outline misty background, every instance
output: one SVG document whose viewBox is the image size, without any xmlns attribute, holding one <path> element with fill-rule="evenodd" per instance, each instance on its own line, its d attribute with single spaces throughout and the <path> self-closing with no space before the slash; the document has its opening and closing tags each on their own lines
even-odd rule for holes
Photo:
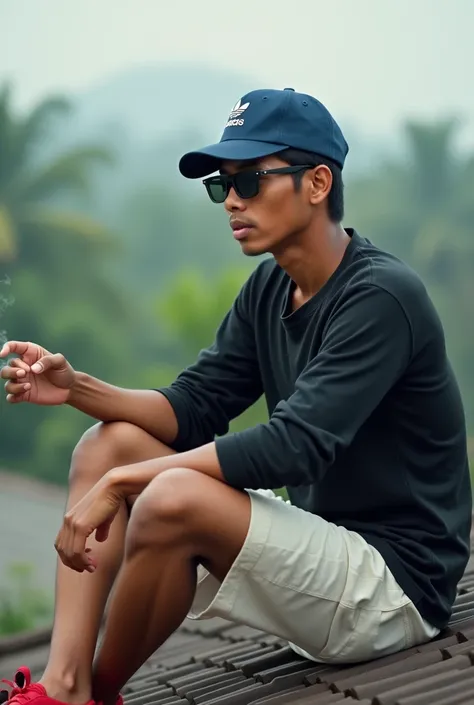
<svg viewBox="0 0 474 705">
<path fill-rule="evenodd" d="M 258 261 L 245 259 L 231 236 L 224 210 L 209 201 L 200 182 L 185 181 L 178 173 L 178 161 L 183 152 L 218 140 L 230 110 L 242 95 L 257 88 L 294 88 L 314 95 L 329 107 L 351 146 L 344 171 L 346 202 L 345 224 L 406 261 L 420 273 L 435 302 L 445 327 L 448 350 L 461 386 L 470 438 L 474 437 L 474 96 L 472 89 L 474 6 L 471 0 L 342 0 L 338 2 L 263 0 L 163 4 L 153 0 L 81 0 L 0 0 L 0 328 L 8 339 L 32 340 L 52 351 L 64 353 L 74 366 L 120 386 L 147 388 L 169 383 L 213 338 L 214 332 L 240 287 Z M 50 618 L 55 566 L 54 539 L 61 523 L 70 455 L 82 432 L 95 421 L 71 409 L 6 405 L 3 391 L 0 400 L 0 633 L 20 631 Z M 237 430 L 267 418 L 261 401 L 231 425 Z"/>
</svg>

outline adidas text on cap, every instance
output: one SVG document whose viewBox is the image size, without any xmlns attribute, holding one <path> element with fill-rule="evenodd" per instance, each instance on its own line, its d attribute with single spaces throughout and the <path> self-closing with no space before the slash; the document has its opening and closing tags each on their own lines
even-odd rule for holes
<svg viewBox="0 0 474 705">
<path fill-rule="evenodd" d="M 249 93 L 237 101 L 229 115 L 221 138 L 218 143 L 185 154 L 178 163 L 181 174 L 188 178 L 201 178 L 218 170 L 222 162 L 226 160 L 238 161 L 255 160 L 291 148 L 315 153 L 332 160 L 342 169 L 348 150 L 348 145 L 339 127 L 325 106 L 312 96 L 296 92 L 289 87 L 283 90 L 267 89 L 257 90 Z"/>
</svg>

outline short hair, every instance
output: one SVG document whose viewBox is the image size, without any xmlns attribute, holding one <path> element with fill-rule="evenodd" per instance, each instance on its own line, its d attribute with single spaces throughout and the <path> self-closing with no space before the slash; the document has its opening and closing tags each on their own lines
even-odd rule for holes
<svg viewBox="0 0 474 705">
<path fill-rule="evenodd" d="M 336 163 L 329 159 L 318 154 L 296 149 L 290 148 L 276 154 L 276 156 L 292 166 L 308 164 L 314 167 L 321 165 L 327 166 L 331 171 L 333 180 L 331 189 L 327 198 L 327 204 L 328 214 L 331 221 L 337 223 L 342 221 L 344 214 L 344 204 L 342 170 Z M 302 171 L 293 175 L 294 182 L 296 191 L 300 189 L 304 172 Z"/>
</svg>

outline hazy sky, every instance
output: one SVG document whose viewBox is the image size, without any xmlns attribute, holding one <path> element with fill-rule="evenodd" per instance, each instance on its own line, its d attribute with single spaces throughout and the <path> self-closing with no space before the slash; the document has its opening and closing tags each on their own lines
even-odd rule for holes
<svg viewBox="0 0 474 705">
<path fill-rule="evenodd" d="M 474 68 L 474 0 L 219 0 L 0 0 L 0 80 L 14 79 L 18 104 L 23 107 L 52 90 L 76 91 L 86 88 L 112 73 L 138 65 L 174 61 L 192 61 L 228 67 L 254 77 L 256 87 L 292 87 L 318 96 L 337 116 L 350 116 L 363 131 L 381 133 L 396 129 L 401 118 L 414 115 L 429 118 L 457 112 L 466 119 L 466 134 L 474 139 L 474 92 L 471 85 Z"/>
</svg>

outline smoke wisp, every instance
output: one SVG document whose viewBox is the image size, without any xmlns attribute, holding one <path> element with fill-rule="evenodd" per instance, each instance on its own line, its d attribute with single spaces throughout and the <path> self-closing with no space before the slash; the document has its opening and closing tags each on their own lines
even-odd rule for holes
<svg viewBox="0 0 474 705">
<path fill-rule="evenodd" d="M 3 278 L 5 279 L 0 280 L 0 320 L 4 314 L 6 309 L 14 303 L 14 299 L 10 292 L 5 293 L 6 289 L 11 286 L 11 280 L 7 277 Z M 0 350 L 8 339 L 6 331 L 0 328 Z M 6 360 L 0 360 L 0 368 L 6 364 Z M 1 327 L 1 320 L 0 325 Z"/>
</svg>

